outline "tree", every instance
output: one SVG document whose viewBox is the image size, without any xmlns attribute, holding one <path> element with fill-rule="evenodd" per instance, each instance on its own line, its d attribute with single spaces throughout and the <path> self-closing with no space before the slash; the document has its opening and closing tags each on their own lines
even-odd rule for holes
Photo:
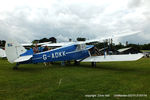
<svg viewBox="0 0 150 100">
<path fill-rule="evenodd" d="M 120 41 L 118 45 L 115 45 L 115 48 L 118 49 L 124 48 L 125 46 L 121 44 L 121 43 Z"/>
<path fill-rule="evenodd" d="M 39 40 L 33 40 L 32 43 L 35 44 L 39 43 Z"/>
<path fill-rule="evenodd" d="M 49 42 L 49 39 L 45 38 L 43 38 L 39 40 L 39 43 L 48 42 Z"/>
<path fill-rule="evenodd" d="M 86 41 L 86 38 L 83 38 L 79 37 L 78 36 L 77 41 Z"/>
<path fill-rule="evenodd" d="M 5 42 L 5 40 L 1 40 L 1 42 L 0 46 L 5 47 L 6 40 Z"/>
<path fill-rule="evenodd" d="M 53 42 L 51 43 L 56 43 L 57 41 L 58 40 L 54 37 L 50 37 L 52 38 L 49 38 L 49 41 Z"/>
<path fill-rule="evenodd" d="M 71 40 L 73 39 L 69 38 L 69 42 L 73 41 Z"/>
</svg>

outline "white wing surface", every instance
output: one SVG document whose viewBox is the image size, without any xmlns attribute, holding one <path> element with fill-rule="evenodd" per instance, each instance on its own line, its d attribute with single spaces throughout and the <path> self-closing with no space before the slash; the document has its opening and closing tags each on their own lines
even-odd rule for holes
<svg viewBox="0 0 150 100">
<path fill-rule="evenodd" d="M 29 56 L 22 56 L 16 59 L 14 62 L 21 62 L 29 60 L 31 57 L 32 59 L 32 55 L 27 55 Z"/>
<path fill-rule="evenodd" d="M 2 57 L 2 58 L 6 57 L 6 55 L 5 50 L 4 50 L 0 48 L 0 57 Z"/>
<path fill-rule="evenodd" d="M 115 35 L 106 37 L 104 37 L 97 39 L 89 40 L 81 42 L 77 42 L 80 44 L 88 43 L 95 42 L 102 42 L 107 39 L 114 38 L 118 38 L 131 35 L 136 34 L 142 31 L 134 31 L 136 32 L 132 32 L 120 34 Z"/>
<path fill-rule="evenodd" d="M 82 61 L 83 62 L 106 62 L 119 61 L 134 61 L 139 59 L 143 57 L 143 54 L 141 53 L 137 53 L 139 54 L 129 54 L 117 55 L 113 55 L 99 56 L 92 56 L 87 58 Z"/>
</svg>

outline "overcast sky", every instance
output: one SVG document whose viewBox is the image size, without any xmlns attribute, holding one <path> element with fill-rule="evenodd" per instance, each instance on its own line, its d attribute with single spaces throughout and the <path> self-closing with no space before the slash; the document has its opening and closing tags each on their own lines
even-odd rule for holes
<svg viewBox="0 0 150 100">
<path fill-rule="evenodd" d="M 118 34 L 127 33 L 135 31 L 141 31 L 140 33 L 129 36 L 124 37 L 116 40 L 122 42 L 129 41 L 129 43 L 150 43 L 150 0 L 0 0 L 0 40 L 6 40 L 10 38 L 15 39 L 20 42 L 30 42 L 35 39 L 40 39 L 45 37 L 48 38 L 53 36 L 62 41 L 68 41 L 70 37 L 74 40 L 78 37 L 84 37 L 89 39 L 93 39 L 103 37 L 105 37 Z"/>
</svg>

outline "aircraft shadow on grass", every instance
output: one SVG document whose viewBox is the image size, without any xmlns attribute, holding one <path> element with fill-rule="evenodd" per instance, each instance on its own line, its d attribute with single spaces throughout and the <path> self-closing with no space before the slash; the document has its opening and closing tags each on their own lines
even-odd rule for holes
<svg viewBox="0 0 150 100">
<path fill-rule="evenodd" d="M 98 64 L 97 66 L 93 67 L 92 68 L 90 64 L 82 64 L 78 65 L 70 64 L 66 64 L 65 66 L 61 66 L 60 63 L 56 63 L 54 64 L 45 66 L 44 64 L 29 64 L 29 66 L 27 65 L 22 65 L 19 67 L 21 68 L 15 71 L 30 72 L 36 72 L 40 71 L 39 72 L 41 71 L 54 69 L 58 70 L 57 69 L 66 68 L 70 69 L 68 68 L 83 68 L 87 69 L 88 68 L 90 69 L 103 70 L 117 71 L 124 72 L 131 72 L 138 71 L 138 69 L 132 68 L 127 68 L 126 66 L 122 65 L 122 67 L 117 66 L 113 65 L 103 64 Z"/>
</svg>

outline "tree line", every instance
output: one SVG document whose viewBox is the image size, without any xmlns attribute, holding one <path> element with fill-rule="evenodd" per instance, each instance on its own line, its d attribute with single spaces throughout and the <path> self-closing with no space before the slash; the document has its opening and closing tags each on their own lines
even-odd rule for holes
<svg viewBox="0 0 150 100">
<path fill-rule="evenodd" d="M 113 43 L 113 39 L 106 39 L 106 40 L 100 43 L 98 42 L 89 43 L 89 44 L 94 45 L 99 49 L 103 48 L 107 48 L 105 47 L 110 48 L 108 49 L 112 51 L 117 50 L 122 48 L 131 47 L 132 47 L 138 50 L 150 50 L 150 43 L 146 44 L 130 44 L 129 45 L 128 40 L 124 46 L 122 43 L 117 44 Z M 32 43 L 40 43 L 47 42 L 56 43 L 57 41 L 58 40 L 54 37 L 49 37 L 51 38 L 44 38 L 37 40 L 33 40 Z M 0 40 L 0 47 L 4 47 L 6 42 L 5 40 Z M 86 41 L 86 38 L 79 37 L 75 39 L 78 41 Z M 70 41 L 72 41 L 72 39 L 67 40 Z"/>
</svg>

